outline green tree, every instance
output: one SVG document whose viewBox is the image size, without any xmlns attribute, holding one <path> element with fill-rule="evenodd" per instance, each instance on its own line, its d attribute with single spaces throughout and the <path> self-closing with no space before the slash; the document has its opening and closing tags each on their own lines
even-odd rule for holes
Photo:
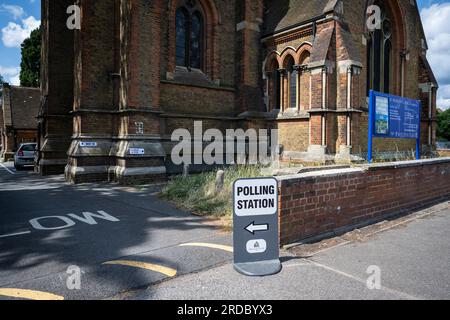
<svg viewBox="0 0 450 320">
<path fill-rule="evenodd" d="M 445 111 L 438 112 L 437 120 L 438 124 L 437 133 L 437 137 L 439 140 L 443 140 L 450 141 L 450 109 L 448 109 Z"/>
<path fill-rule="evenodd" d="M 21 86 L 32 87 L 40 87 L 40 62 L 41 40 L 41 30 L 42 29 L 38 28 L 31 33 L 29 38 L 25 39 L 21 46 L 21 52 L 22 56 L 21 65 L 20 80 Z"/>
</svg>

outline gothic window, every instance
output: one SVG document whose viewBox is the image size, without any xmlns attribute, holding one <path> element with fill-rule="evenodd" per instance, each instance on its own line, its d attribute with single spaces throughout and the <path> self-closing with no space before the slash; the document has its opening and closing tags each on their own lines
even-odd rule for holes
<svg viewBox="0 0 450 320">
<path fill-rule="evenodd" d="M 288 84 L 285 89 L 285 93 L 287 97 L 287 106 L 285 107 L 292 108 L 296 108 L 297 106 L 297 81 L 298 75 L 297 71 L 294 66 L 295 64 L 294 60 L 292 56 L 288 56 L 285 65 L 286 66 L 287 84 Z"/>
<path fill-rule="evenodd" d="M 204 43 L 203 39 L 204 35 L 204 23 L 202 15 L 195 0 L 188 0 L 186 4 L 177 9 L 176 14 L 176 65 L 191 68 L 202 69 L 203 65 Z"/>
<path fill-rule="evenodd" d="M 392 24 L 390 20 L 387 16 L 385 11 L 382 7 L 382 19 L 380 27 L 371 32 L 367 44 L 367 95 L 370 89 L 386 93 L 390 93 L 392 69 Z"/>
<path fill-rule="evenodd" d="M 265 84 L 266 96 L 267 100 L 266 102 L 268 111 L 271 111 L 280 109 L 281 101 L 281 76 L 280 67 L 276 55 L 272 53 L 267 59 L 267 63 L 265 65 L 266 80 Z"/>
<path fill-rule="evenodd" d="M 187 56 L 186 52 L 187 40 L 186 33 L 188 29 L 188 13 L 184 8 L 180 8 L 176 14 L 176 64 L 182 66 L 187 66 Z"/>
<path fill-rule="evenodd" d="M 280 70 L 275 70 L 273 79 L 274 85 L 274 101 L 273 106 L 274 104 L 274 109 L 280 109 L 281 101 L 281 74 Z"/>
</svg>

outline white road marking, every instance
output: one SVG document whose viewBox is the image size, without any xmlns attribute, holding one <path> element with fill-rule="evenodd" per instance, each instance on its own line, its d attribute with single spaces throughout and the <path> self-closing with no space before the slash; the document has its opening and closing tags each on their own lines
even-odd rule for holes
<svg viewBox="0 0 450 320">
<path fill-rule="evenodd" d="M 362 279 L 347 273 L 331 267 L 319 263 L 311 260 L 307 260 L 310 261 L 312 265 L 328 270 L 343 276 L 351 279 L 357 281 L 366 285 L 367 283 L 366 281 Z M 382 285 L 381 289 L 391 293 L 392 294 L 401 296 L 403 299 L 414 300 L 424 300 L 424 298 L 411 295 L 407 293 L 383 286 Z"/>
<path fill-rule="evenodd" d="M 8 172 L 13 175 L 15 175 L 15 172 L 11 171 L 11 170 L 1 163 L 0 164 L 1 168 L 2 167 Z"/>
<path fill-rule="evenodd" d="M 25 232 L 11 233 L 13 234 L 0 235 L 0 238 L 4 238 L 9 237 L 17 236 L 31 233 L 31 231 L 23 231 Z"/>
</svg>

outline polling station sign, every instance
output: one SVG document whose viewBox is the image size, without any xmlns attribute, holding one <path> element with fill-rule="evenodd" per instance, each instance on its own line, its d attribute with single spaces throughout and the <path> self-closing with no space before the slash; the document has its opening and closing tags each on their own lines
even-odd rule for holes
<svg viewBox="0 0 450 320">
<path fill-rule="evenodd" d="M 263 276 L 278 273 L 281 269 L 281 264 L 279 258 L 278 217 L 278 184 L 276 179 L 272 178 L 258 178 L 256 179 L 239 179 L 234 183 L 233 192 L 233 231 L 234 253 L 234 266 L 237 271 L 245 275 L 252 276 Z"/>
</svg>

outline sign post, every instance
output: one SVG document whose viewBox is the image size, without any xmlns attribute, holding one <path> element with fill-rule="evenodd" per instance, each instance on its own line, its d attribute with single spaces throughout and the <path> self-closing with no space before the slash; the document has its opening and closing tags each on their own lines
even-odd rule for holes
<svg viewBox="0 0 450 320">
<path fill-rule="evenodd" d="M 371 90 L 369 100 L 369 121 L 368 144 L 368 160 L 370 164 L 373 160 L 373 137 L 384 138 L 411 139 L 416 139 L 416 159 L 420 160 L 420 118 L 421 110 L 420 101 L 382 93 Z"/>
<path fill-rule="evenodd" d="M 249 276 L 264 276 L 276 274 L 281 271 L 282 267 L 279 257 L 278 196 L 278 184 L 276 179 L 272 178 L 260 178 L 256 179 L 240 179 L 235 182 L 233 188 L 233 231 L 234 253 L 234 268 L 240 273 Z"/>
</svg>

